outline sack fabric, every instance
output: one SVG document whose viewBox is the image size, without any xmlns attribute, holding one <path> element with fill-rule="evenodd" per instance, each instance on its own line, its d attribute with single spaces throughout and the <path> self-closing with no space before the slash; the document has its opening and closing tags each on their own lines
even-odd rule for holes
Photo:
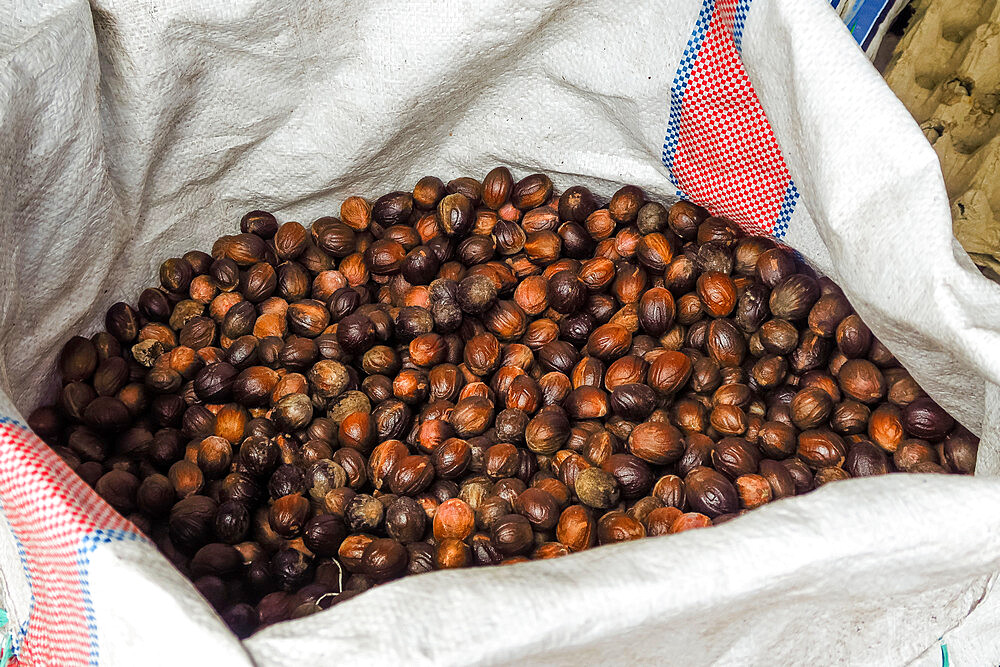
<svg viewBox="0 0 1000 667">
<path fill-rule="evenodd" d="M 674 662 L 680 664 L 906 663 L 987 664 L 1000 662 L 1000 598 L 992 588 L 1000 563 L 1000 498 L 997 415 L 1000 374 L 1000 289 L 982 278 L 951 235 L 948 203 L 933 150 L 868 62 L 827 0 L 467 0 L 267 0 L 31 0 L 0 11 L 0 571 L 10 653 L 20 665 L 283 665 L 387 663 L 441 664 Z M 718 528 L 606 547 L 561 559 L 495 569 L 440 572 L 396 581 L 315 616 L 273 626 L 240 643 L 183 577 L 129 523 L 120 518 L 25 427 L 24 414 L 55 393 L 54 358 L 69 332 L 94 332 L 108 306 L 155 283 L 158 262 L 232 232 L 242 212 L 259 207 L 305 223 L 337 211 L 345 196 L 409 188 L 423 174 L 480 176 L 500 162 L 520 176 L 543 170 L 561 187 L 580 182 L 607 198 L 621 182 L 636 183 L 653 198 L 688 197 L 754 231 L 775 236 L 839 283 L 864 319 L 935 399 L 983 439 L 977 478 L 900 475 L 835 483 L 801 498 L 782 500 Z"/>
</svg>

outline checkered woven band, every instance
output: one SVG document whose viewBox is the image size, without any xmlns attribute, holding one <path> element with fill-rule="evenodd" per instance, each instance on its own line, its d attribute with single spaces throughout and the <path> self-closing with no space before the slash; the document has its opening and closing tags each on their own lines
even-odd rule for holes
<svg viewBox="0 0 1000 667">
<path fill-rule="evenodd" d="M 749 231 L 781 238 L 785 235 L 799 196 L 767 119 L 741 60 L 743 32 L 752 0 L 706 0 L 685 50 L 671 88 L 668 128 L 661 156 L 679 196 L 707 206 L 715 214 L 730 218 Z"/>
<path fill-rule="evenodd" d="M 29 616 L 15 632 L 14 651 L 21 665 L 98 665 L 97 623 L 92 608 L 89 586 L 89 566 L 91 554 L 100 544 L 117 540 L 143 540 L 134 527 L 107 504 L 31 431 L 11 419 L 0 418 L 0 503 L 17 543 L 31 595 Z"/>
</svg>

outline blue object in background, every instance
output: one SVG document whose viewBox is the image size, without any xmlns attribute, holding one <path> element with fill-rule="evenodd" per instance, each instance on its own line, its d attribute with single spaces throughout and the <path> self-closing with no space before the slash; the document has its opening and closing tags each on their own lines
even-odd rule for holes
<svg viewBox="0 0 1000 667">
<path fill-rule="evenodd" d="M 857 42 L 870 57 L 874 57 L 885 33 L 892 21 L 907 4 L 909 0 L 831 0 L 831 5 L 840 15 Z"/>
</svg>

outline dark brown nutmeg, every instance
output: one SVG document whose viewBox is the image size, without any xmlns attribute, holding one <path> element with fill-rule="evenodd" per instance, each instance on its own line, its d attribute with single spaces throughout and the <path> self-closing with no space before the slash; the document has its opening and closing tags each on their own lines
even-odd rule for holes
<svg viewBox="0 0 1000 667">
<path fill-rule="evenodd" d="M 569 270 L 563 270 L 552 275 L 545 285 L 547 292 L 545 296 L 547 302 L 556 312 L 566 314 L 573 313 L 579 310 L 585 305 L 587 294 L 586 286 L 580 279 L 577 273 Z"/>
<path fill-rule="evenodd" d="M 411 193 L 397 191 L 385 195 L 377 199 L 372 207 L 372 220 L 384 228 L 400 224 L 406 224 L 409 219 L 413 209 L 414 200 Z"/>
<path fill-rule="evenodd" d="M 278 225 L 274 215 L 269 212 L 260 210 L 254 210 L 245 214 L 241 219 L 240 228 L 243 233 L 252 233 L 264 239 L 268 239 L 274 236 L 278 228 Z"/>
<path fill-rule="evenodd" d="M 446 193 L 445 186 L 441 179 L 434 176 L 425 176 L 420 179 L 414 187 L 412 196 L 413 202 L 419 209 L 428 210 L 433 209 L 437 203 Z"/>
<path fill-rule="evenodd" d="M 772 290 L 769 302 L 769 307 L 774 317 L 795 321 L 806 317 L 820 297 L 820 289 L 816 280 L 804 274 L 793 274 L 780 282 Z"/>
<path fill-rule="evenodd" d="M 140 483 L 136 476 L 124 470 L 113 469 L 99 478 L 94 488 L 99 495 L 110 505 L 121 514 L 126 515 L 133 511 L 136 507 L 136 498 Z"/>
<path fill-rule="evenodd" d="M 739 496 L 736 489 L 728 479 L 718 472 L 710 468 L 704 467 L 696 467 L 685 476 L 684 481 L 687 500 L 692 509 L 711 517 L 715 517 L 732 512 L 736 512 L 739 508 Z"/>
<path fill-rule="evenodd" d="M 711 459 L 715 469 L 734 480 L 741 475 L 752 474 L 757 472 L 761 457 L 760 450 L 742 437 L 728 436 L 721 439 L 715 446 L 711 454 Z"/>
<path fill-rule="evenodd" d="M 427 489 L 434 479 L 435 469 L 430 457 L 422 455 L 408 455 L 400 459 L 393 468 L 389 481 L 390 490 L 395 494 L 413 496 Z"/>
<path fill-rule="evenodd" d="M 468 234 L 472 229 L 475 219 L 472 202 L 462 193 L 453 193 L 442 198 L 438 204 L 437 211 L 438 221 L 442 229 L 447 236 L 453 236 L 462 237 Z"/>
<path fill-rule="evenodd" d="M 653 473 L 648 463 L 629 453 L 614 453 L 601 465 L 601 469 L 613 476 L 618 483 L 622 497 L 628 500 L 633 500 L 649 494 L 655 480 Z"/>
<path fill-rule="evenodd" d="M 759 468 L 759 475 L 763 477 L 767 481 L 771 491 L 771 498 L 775 500 L 795 495 L 796 491 L 795 484 L 790 472 L 781 462 L 770 459 L 765 459 L 761 461 Z"/>
<path fill-rule="evenodd" d="M 630 185 L 626 185 L 614 193 L 608 205 L 608 210 L 612 218 L 619 223 L 632 223 L 636 218 L 640 209 L 645 202 L 645 196 L 641 189 L 636 186 Z"/>
<path fill-rule="evenodd" d="M 890 470 L 889 460 L 884 450 L 867 441 L 861 441 L 851 445 L 844 463 L 844 467 L 851 477 L 863 477 L 887 474 Z"/>
<path fill-rule="evenodd" d="M 354 355 L 361 354 L 374 344 L 376 336 L 374 322 L 368 317 L 360 313 L 353 313 L 341 319 L 338 325 L 336 334 L 338 342 L 345 352 Z"/>
<path fill-rule="evenodd" d="M 432 461 L 436 475 L 442 479 L 457 479 L 466 473 L 472 460 L 472 449 L 466 441 L 458 438 L 450 438 L 434 449 L 432 456 Z"/>
<path fill-rule="evenodd" d="M 360 565 L 361 571 L 377 582 L 384 582 L 401 576 L 405 573 L 409 559 L 409 552 L 399 541 L 389 538 L 379 538 L 371 541 L 365 548 L 362 554 Z"/>
<path fill-rule="evenodd" d="M 647 381 L 651 387 L 662 394 L 669 395 L 674 393 L 683 387 L 691 376 L 693 368 L 691 358 L 682 352 L 669 350 L 658 355 L 650 364 L 647 374 Z"/>
<path fill-rule="evenodd" d="M 287 260 L 294 259 L 300 255 L 306 248 L 308 244 L 308 233 L 304 226 L 297 222 L 291 221 L 282 224 L 277 230 L 274 236 L 275 255 L 281 260 Z"/>
<path fill-rule="evenodd" d="M 621 511 L 613 511 L 607 513 L 598 520 L 598 543 L 602 545 L 638 539 L 646 537 L 645 527 L 636 519 Z"/>
<path fill-rule="evenodd" d="M 510 197 L 510 203 L 519 210 L 526 211 L 541 206 L 547 202 L 552 194 L 553 184 L 549 177 L 543 174 L 533 174 L 522 179 L 513 186 Z"/>
<path fill-rule="evenodd" d="M 490 539 L 494 547 L 503 555 L 509 557 L 527 553 L 533 547 L 534 539 L 531 524 L 525 517 L 519 514 L 508 514 L 497 519 L 490 530 Z"/>
<path fill-rule="evenodd" d="M 59 371 L 64 383 L 87 380 L 97 368 L 98 364 L 97 349 L 91 341 L 81 336 L 74 336 L 64 346 L 60 355 L 59 364 Z"/>
<path fill-rule="evenodd" d="M 922 397 L 913 401 L 903 409 L 903 426 L 911 436 L 928 440 L 938 440 L 944 437 L 954 427 L 954 419 L 930 398 Z"/>
<path fill-rule="evenodd" d="M 830 416 L 833 408 L 833 402 L 828 393 L 821 388 L 811 387 L 798 392 L 793 398 L 789 406 L 792 421 L 799 429 L 806 430 L 819 427 L 825 423 Z"/>
<path fill-rule="evenodd" d="M 596 327 L 588 339 L 587 346 L 588 354 L 603 361 L 611 361 L 627 353 L 632 343 L 632 336 L 630 332 L 625 326 L 615 323 L 609 323 Z"/>
<path fill-rule="evenodd" d="M 448 420 L 458 436 L 465 438 L 482 434 L 493 421 L 494 413 L 494 405 L 490 400 L 481 396 L 471 396 L 461 400 L 457 403 Z"/>
<path fill-rule="evenodd" d="M 171 510 L 168 522 L 168 530 L 171 542 L 180 549 L 188 553 L 192 553 L 209 541 L 213 535 L 215 517 L 218 507 L 215 501 L 205 496 L 193 495 L 176 503 Z"/>
<path fill-rule="evenodd" d="M 599 207 L 596 199 L 589 189 L 583 186 L 572 186 L 562 193 L 559 199 L 558 211 L 560 219 L 582 223 L 585 219 Z"/>
<path fill-rule="evenodd" d="M 553 454 L 560 449 L 569 437 L 570 431 L 570 423 L 565 411 L 553 406 L 540 411 L 528 424 L 525 433 L 525 441 L 529 449 L 537 454 L 548 455 Z"/>
<path fill-rule="evenodd" d="M 347 528 L 342 518 L 332 514 L 325 514 L 313 517 L 305 525 L 302 532 L 304 545 L 317 556 L 324 557 L 331 557 L 336 556 L 342 543 L 347 536 Z"/>
<path fill-rule="evenodd" d="M 871 415 L 871 410 L 865 405 L 852 400 L 845 400 L 834 407 L 829 419 L 831 429 L 842 435 L 851 435 L 865 432 Z"/>
<path fill-rule="evenodd" d="M 407 253 L 400 266 L 400 272 L 405 280 L 414 285 L 425 285 L 430 283 L 437 275 L 440 265 L 440 261 L 431 249 L 427 246 L 418 246 Z"/>
<path fill-rule="evenodd" d="M 752 277 L 756 275 L 758 261 L 763 253 L 775 247 L 774 241 L 765 237 L 749 236 L 738 241 L 734 252 L 734 269 L 735 273 Z"/>
<path fill-rule="evenodd" d="M 238 372 L 230 363 L 220 362 L 205 366 L 194 378 L 194 391 L 200 399 L 208 403 L 224 403 L 229 397 Z"/>
<path fill-rule="evenodd" d="M 646 384 L 633 383 L 615 386 L 610 398 L 610 407 L 614 413 L 630 421 L 640 421 L 646 419 L 659 406 L 659 397 L 655 391 Z"/>
<path fill-rule="evenodd" d="M 713 242 L 720 244 L 726 248 L 732 248 L 739 238 L 743 237 L 743 231 L 736 223 L 728 219 L 720 217 L 708 217 L 698 226 L 697 242 L 701 245 Z"/>
<path fill-rule="evenodd" d="M 482 183 L 482 204 L 493 210 L 500 210 L 507 202 L 514 187 L 514 183 L 511 173 L 507 167 L 500 166 L 493 169 L 487 174 Z"/>
<path fill-rule="evenodd" d="M 642 236 L 635 248 L 635 257 L 639 262 L 650 270 L 659 274 L 663 273 L 674 257 L 678 244 L 674 235 L 669 233 L 665 234 L 657 232 L 653 232 Z"/>
<path fill-rule="evenodd" d="M 105 319 L 105 326 L 108 332 L 123 345 L 133 342 L 138 335 L 139 327 L 138 313 L 129 305 L 119 301 L 108 309 Z"/>
<path fill-rule="evenodd" d="M 766 351 L 772 354 L 787 355 L 796 348 L 799 338 L 799 333 L 795 326 L 786 320 L 780 319 L 772 319 L 762 324 L 759 330 L 761 344 Z"/>
<path fill-rule="evenodd" d="M 818 335 L 829 338 L 834 336 L 840 323 L 851 314 L 851 308 L 845 297 L 837 292 L 821 296 L 813 306 L 808 315 L 808 324 L 811 330 Z"/>
<path fill-rule="evenodd" d="M 768 317 L 769 313 L 768 305 L 769 292 L 765 286 L 758 283 L 754 283 L 748 286 L 738 300 L 734 317 L 735 324 L 743 331 L 748 334 L 752 334 L 758 330 Z"/>
<path fill-rule="evenodd" d="M 666 506 L 681 509 L 686 508 L 686 494 L 683 479 L 677 475 L 667 474 L 659 478 L 654 484 L 651 495 L 659 500 Z"/>
<path fill-rule="evenodd" d="M 692 240 L 696 237 L 699 226 L 708 216 L 708 212 L 703 208 L 687 201 L 679 201 L 670 207 L 668 211 L 668 224 L 672 231 L 685 240 Z"/>
<path fill-rule="evenodd" d="M 83 411 L 83 420 L 85 424 L 98 431 L 107 432 L 115 432 L 123 430 L 128 424 L 131 418 L 127 408 L 122 401 L 115 397 L 109 396 L 99 396 L 88 402 Z"/>
<path fill-rule="evenodd" d="M 798 443 L 797 454 L 807 465 L 815 470 L 832 467 L 838 467 L 843 464 L 847 454 L 847 447 L 843 439 L 837 434 L 825 429 L 815 429 L 802 432 L 798 436 Z"/>
<path fill-rule="evenodd" d="M 858 358 L 867 354 L 873 339 L 871 332 L 858 315 L 852 313 L 839 322 L 835 331 L 835 337 L 838 349 L 848 358 Z"/>
<path fill-rule="evenodd" d="M 599 388 L 590 384 L 583 384 L 568 393 L 562 401 L 562 405 L 568 415 L 574 420 L 589 419 L 596 419 L 607 415 L 609 408 L 608 395 Z"/>
<path fill-rule="evenodd" d="M 308 299 L 295 302 L 287 307 L 286 315 L 290 330 L 296 335 L 314 338 L 320 335 L 326 328 L 330 322 L 330 312 L 323 303 L 315 300 Z"/>
<path fill-rule="evenodd" d="M 639 323 L 645 333 L 655 337 L 661 336 L 668 332 L 673 325 L 676 312 L 675 302 L 670 291 L 661 287 L 654 287 L 643 294 L 639 301 L 637 312 Z"/>
<path fill-rule="evenodd" d="M 790 276 L 794 274 L 796 269 L 794 257 L 787 249 L 775 247 L 765 251 L 758 257 L 756 272 L 758 279 L 768 287 L 773 288 Z"/>
<path fill-rule="evenodd" d="M 364 252 L 364 262 L 369 271 L 375 276 L 384 276 L 398 273 L 406 257 L 406 249 L 401 243 L 386 239 L 377 239 Z"/>
<path fill-rule="evenodd" d="M 166 291 L 174 293 L 181 293 L 187 290 L 194 275 L 193 269 L 189 263 L 185 260 L 180 258 L 171 258 L 164 261 L 161 265 L 159 270 L 159 274 L 161 285 Z"/>
<path fill-rule="evenodd" d="M 708 326 L 706 342 L 705 346 L 710 357 L 721 367 L 737 367 L 742 364 L 747 352 L 746 338 L 728 319 L 715 319 Z"/>
<path fill-rule="evenodd" d="M 979 442 L 978 438 L 961 426 L 955 429 L 944 441 L 943 450 L 943 461 L 952 472 L 969 475 L 974 474 L 976 466 Z"/>
</svg>

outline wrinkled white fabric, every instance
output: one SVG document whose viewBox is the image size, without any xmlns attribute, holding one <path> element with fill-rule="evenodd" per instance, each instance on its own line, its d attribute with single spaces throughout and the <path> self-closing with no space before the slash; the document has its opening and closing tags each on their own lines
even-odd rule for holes
<svg viewBox="0 0 1000 667">
<path fill-rule="evenodd" d="M 605 198 L 623 181 L 664 199 L 675 193 L 660 161 L 671 84 L 701 6 L 700 0 L 618 3 L 597 0 L 361 1 L 59 0 L 20 5 L 0 26 L 0 414 L 19 418 L 54 391 L 53 360 L 68 332 L 96 331 L 108 306 L 155 282 L 158 263 L 233 231 L 242 212 L 259 207 L 305 223 L 337 211 L 345 196 L 409 188 L 423 174 L 480 176 L 499 162 L 521 175 L 544 170 L 562 187 L 580 181 Z M 669 661 L 678 664 L 940 664 L 940 642 L 947 643 L 953 665 L 1000 662 L 999 607 L 991 588 L 1000 564 L 1000 485 L 994 479 L 895 476 L 834 484 L 805 497 L 782 501 L 716 529 L 604 548 L 558 560 L 497 569 L 436 573 L 387 585 L 319 615 L 269 628 L 239 645 L 188 584 L 152 549 L 132 542 L 102 545 L 92 561 L 91 586 L 102 659 L 109 664 L 213 664 L 275 666 L 320 664 L 522 662 L 561 664 Z M 785 240 L 842 286 L 864 318 L 934 398 L 984 438 L 979 471 L 996 472 L 1000 370 L 1000 288 L 981 277 L 951 235 L 948 203 L 933 151 L 824 0 L 754 0 L 743 37 L 743 58 L 802 197 Z M 0 521 L 0 562 L 5 607 L 17 627 L 27 619 L 26 586 L 7 523 Z"/>
</svg>

